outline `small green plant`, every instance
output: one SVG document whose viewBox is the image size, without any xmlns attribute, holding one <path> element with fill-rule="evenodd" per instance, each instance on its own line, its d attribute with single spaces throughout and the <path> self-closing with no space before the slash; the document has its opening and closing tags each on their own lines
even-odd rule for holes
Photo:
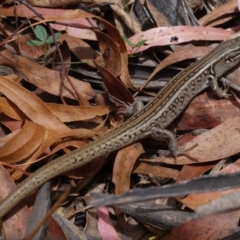
<svg viewBox="0 0 240 240">
<path fill-rule="evenodd" d="M 131 42 L 128 38 L 125 37 L 127 36 L 122 35 L 121 36 L 125 43 L 126 42 L 131 48 L 132 46 L 132 49 L 136 48 L 140 48 L 143 44 L 144 46 L 144 43 L 148 40 L 141 40 L 139 41 L 135 44 Z"/>
<path fill-rule="evenodd" d="M 54 42 L 53 37 L 51 36 L 48 37 L 47 31 L 46 30 L 43 26 L 39 25 L 35 27 L 34 31 L 35 35 L 38 39 L 39 40 L 28 40 L 27 43 L 28 45 L 33 46 L 45 46 Z M 61 33 L 59 32 L 57 32 L 54 34 L 57 41 L 61 36 Z"/>
</svg>

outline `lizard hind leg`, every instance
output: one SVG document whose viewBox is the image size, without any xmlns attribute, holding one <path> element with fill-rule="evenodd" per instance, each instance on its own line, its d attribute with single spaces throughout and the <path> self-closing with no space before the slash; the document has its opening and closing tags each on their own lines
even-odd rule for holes
<svg viewBox="0 0 240 240">
<path fill-rule="evenodd" d="M 174 157 L 174 161 L 175 165 L 177 161 L 177 156 L 178 156 L 182 155 L 188 157 L 190 159 L 195 162 L 198 162 L 198 160 L 194 157 L 190 155 L 192 154 L 186 153 L 196 147 L 198 145 L 197 143 L 185 149 L 181 148 L 177 148 L 177 150 L 173 152 L 172 153 L 169 147 L 169 150 Z"/>
<path fill-rule="evenodd" d="M 177 162 L 177 156 L 182 155 L 183 155 L 195 162 L 198 162 L 196 158 L 192 157 L 191 155 L 187 153 L 189 151 L 197 146 L 197 144 L 194 145 L 186 149 L 178 148 L 177 141 L 175 136 L 172 132 L 165 129 L 163 129 L 159 127 L 153 127 L 150 134 L 150 137 L 159 141 L 164 141 L 168 143 L 168 147 L 171 154 L 173 155 L 174 159 L 174 164 L 178 163 Z"/>
</svg>

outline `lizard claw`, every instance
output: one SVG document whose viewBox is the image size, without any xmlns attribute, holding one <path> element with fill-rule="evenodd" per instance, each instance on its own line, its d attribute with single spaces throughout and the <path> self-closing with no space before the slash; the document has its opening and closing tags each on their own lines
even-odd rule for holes
<svg viewBox="0 0 240 240">
<path fill-rule="evenodd" d="M 186 153 L 196 147 L 198 145 L 197 143 L 195 144 L 194 145 L 189 147 L 186 149 L 178 148 L 177 151 L 176 151 L 172 153 L 174 158 L 174 162 L 175 166 L 177 162 L 177 156 L 182 155 L 187 157 L 193 161 L 196 162 L 198 162 L 198 160 L 190 155 L 191 154 Z"/>
</svg>

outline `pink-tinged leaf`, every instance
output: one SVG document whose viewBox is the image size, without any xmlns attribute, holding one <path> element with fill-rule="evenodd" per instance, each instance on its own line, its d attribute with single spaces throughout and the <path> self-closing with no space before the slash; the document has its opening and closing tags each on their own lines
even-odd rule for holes
<svg viewBox="0 0 240 240">
<path fill-rule="evenodd" d="M 69 36 L 73 36 L 81 38 L 81 39 L 96 40 L 96 36 L 95 35 L 91 30 L 86 28 L 92 28 L 97 27 L 95 21 L 90 18 L 86 18 L 84 17 L 76 19 L 66 19 L 66 15 L 64 19 L 59 18 L 59 22 L 64 23 L 62 24 L 51 24 L 52 28 L 58 31 L 64 31 L 68 32 Z M 5 8 L 1 9 L 3 10 L 2 14 L 5 16 L 15 16 L 15 14 L 19 17 L 26 17 L 30 18 L 35 17 L 35 14 L 25 6 L 23 5 L 17 5 L 19 6 L 14 6 L 9 8 Z M 51 17 L 64 15 L 64 13 L 69 10 L 66 10 L 62 9 L 46 8 L 33 7 L 36 11 L 42 15 L 45 19 Z M 77 24 L 83 27 L 83 29 L 82 29 L 75 27 L 68 26 L 69 24 L 74 25 L 72 24 Z"/>
<path fill-rule="evenodd" d="M 102 240 L 120 240 L 120 239 L 117 234 L 113 226 L 111 218 L 110 219 L 109 214 L 107 208 L 103 207 L 101 207 L 100 209 L 99 207 L 98 214 L 99 218 L 98 225 L 98 229 Z"/>
<path fill-rule="evenodd" d="M 211 47 L 199 47 L 191 46 L 188 48 L 184 48 L 177 51 L 173 53 L 167 57 L 162 61 L 160 63 L 154 70 L 151 74 L 148 79 L 148 81 L 160 71 L 168 66 L 181 61 L 193 58 L 201 57 L 207 54 L 211 51 Z"/>
<path fill-rule="evenodd" d="M 227 39 L 234 32 L 226 30 L 217 28 L 210 27 L 194 26 L 178 26 L 174 27 L 163 27 L 155 28 L 148 30 L 144 32 L 141 32 L 131 37 L 130 40 L 134 45 L 141 40 L 146 40 L 145 45 L 139 48 L 132 49 L 131 47 L 127 46 L 128 53 L 134 53 L 141 52 L 151 47 L 156 46 L 163 46 L 173 44 L 178 44 L 194 40 L 196 41 L 200 40 L 209 41 L 221 41 Z"/>
</svg>

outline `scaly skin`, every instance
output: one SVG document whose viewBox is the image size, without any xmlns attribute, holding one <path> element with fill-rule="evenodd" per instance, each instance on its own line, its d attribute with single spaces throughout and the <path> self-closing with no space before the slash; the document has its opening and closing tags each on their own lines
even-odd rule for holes
<svg viewBox="0 0 240 240">
<path fill-rule="evenodd" d="M 240 62 L 240 37 L 221 43 L 207 55 L 181 72 L 175 77 L 157 94 L 155 98 L 140 111 L 125 122 L 120 126 L 111 132 L 81 148 L 62 156 L 47 164 L 31 175 L 24 181 L 7 197 L 0 203 L 0 218 L 4 217 L 9 211 L 34 190 L 49 180 L 59 175 L 76 168 L 87 164 L 104 155 L 122 148 L 130 144 L 147 137 L 152 137 L 159 140 L 164 140 L 169 142 L 169 150 L 175 157 L 178 153 L 177 144 L 173 134 L 165 129 L 184 109 L 193 97 L 203 90 L 210 86 L 219 90 L 215 80 L 217 79 Z"/>
</svg>

